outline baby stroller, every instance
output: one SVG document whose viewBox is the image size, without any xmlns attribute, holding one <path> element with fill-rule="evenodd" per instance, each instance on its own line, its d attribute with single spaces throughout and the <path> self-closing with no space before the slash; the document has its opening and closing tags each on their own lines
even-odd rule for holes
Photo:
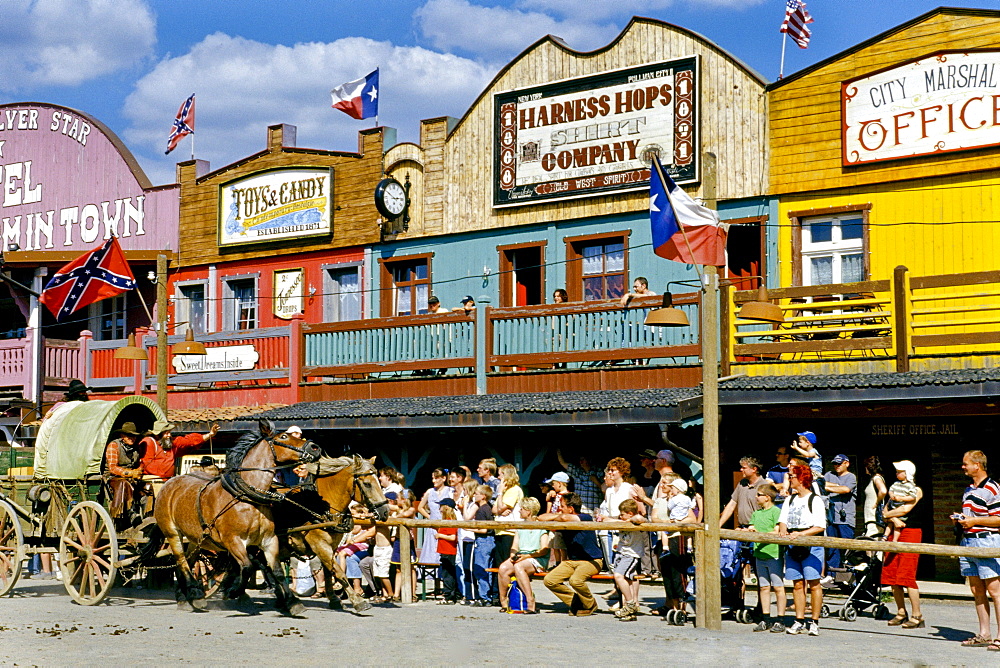
<svg viewBox="0 0 1000 668">
<path fill-rule="evenodd" d="M 882 559 L 878 553 L 861 550 L 846 550 L 844 556 L 845 568 L 828 569 L 828 574 L 833 575 L 836 590 L 845 595 L 846 599 L 837 612 L 838 617 L 843 620 L 852 622 L 856 620 L 859 612 L 870 611 L 873 617 L 880 620 L 889 618 L 888 608 L 881 600 L 882 589 L 881 582 Z M 829 617 L 833 611 L 829 605 L 824 604 L 821 610 L 821 617 Z"/>
<path fill-rule="evenodd" d="M 752 623 L 751 611 L 745 607 L 743 591 L 743 569 L 745 562 L 740 542 L 733 540 L 721 540 L 720 548 L 721 605 L 723 617 L 729 616 L 741 623 Z M 684 625 L 688 619 L 688 613 L 684 610 L 669 610 L 664 616 L 668 623 L 679 626 Z M 693 607 L 696 584 L 695 569 L 693 565 L 688 571 L 689 577 L 686 590 L 688 594 L 687 602 Z"/>
</svg>

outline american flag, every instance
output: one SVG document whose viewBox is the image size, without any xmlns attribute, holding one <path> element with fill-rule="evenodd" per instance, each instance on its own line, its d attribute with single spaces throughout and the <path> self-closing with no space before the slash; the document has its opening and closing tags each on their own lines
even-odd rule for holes
<svg viewBox="0 0 1000 668">
<path fill-rule="evenodd" d="M 195 117 L 195 94 L 192 94 L 181 106 L 178 111 L 175 120 L 173 121 L 171 134 L 168 138 L 168 145 L 165 154 L 169 154 L 186 135 L 194 133 Z"/>
<path fill-rule="evenodd" d="M 813 22 L 813 18 L 808 13 L 805 3 L 801 0 L 787 0 L 786 7 L 786 13 L 779 32 L 787 33 L 800 48 L 807 48 L 809 42 L 811 37 L 811 32 L 807 25 Z"/>
<path fill-rule="evenodd" d="M 90 304 L 136 288 L 136 282 L 116 237 L 112 236 L 100 247 L 82 255 L 60 269 L 46 285 L 39 299 L 52 313 L 56 317 L 57 321 Z"/>
</svg>

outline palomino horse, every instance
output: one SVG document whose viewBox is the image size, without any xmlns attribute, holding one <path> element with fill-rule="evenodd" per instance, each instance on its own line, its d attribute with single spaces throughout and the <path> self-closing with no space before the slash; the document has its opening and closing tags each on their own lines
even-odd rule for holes
<svg viewBox="0 0 1000 668">
<path fill-rule="evenodd" d="M 321 508 L 307 502 L 300 505 L 295 499 L 303 494 L 290 493 L 285 501 L 276 510 L 276 520 L 281 528 L 289 528 L 312 521 L 341 523 L 337 526 L 292 532 L 283 537 L 283 547 L 300 556 L 316 555 L 323 564 L 326 587 L 330 608 L 341 608 L 341 601 L 331 584 L 331 579 L 340 584 L 347 593 L 355 612 L 369 609 L 372 605 L 355 593 L 334 555 L 344 536 L 353 527 L 353 518 L 348 506 L 352 500 L 367 507 L 377 520 L 384 521 L 389 515 L 388 504 L 378 480 L 374 460 L 354 455 L 336 458 L 321 457 L 319 461 L 308 465 L 307 469 L 315 478 L 316 491 L 322 502 Z M 285 533 L 279 529 L 279 535 Z"/>
<path fill-rule="evenodd" d="M 315 461 L 320 455 L 320 449 L 312 442 L 287 433 L 275 436 L 273 423 L 263 420 L 259 423 L 260 433 L 245 433 L 227 455 L 227 464 L 222 474 L 213 478 L 197 474 L 178 476 L 166 481 L 156 500 L 154 516 L 176 561 L 178 569 L 178 605 L 183 609 L 204 609 L 204 590 L 193 575 L 187 558 L 202 549 L 228 552 L 240 568 L 240 578 L 231 572 L 224 583 L 226 598 L 240 598 L 255 568 L 260 569 L 268 583 L 274 588 L 278 611 L 295 617 L 304 611 L 304 606 L 290 590 L 281 573 L 278 559 L 279 541 L 275 535 L 272 505 L 284 497 L 269 490 L 276 469 L 282 464 Z M 266 565 L 261 563 L 257 551 L 247 547 L 258 546 L 266 558 Z M 190 556 L 185 554 L 183 539 L 188 540 Z"/>
</svg>

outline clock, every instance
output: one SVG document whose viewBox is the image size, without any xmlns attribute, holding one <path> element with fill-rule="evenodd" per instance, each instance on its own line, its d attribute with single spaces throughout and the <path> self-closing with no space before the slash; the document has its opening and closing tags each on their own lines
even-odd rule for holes
<svg viewBox="0 0 1000 668">
<path fill-rule="evenodd" d="M 378 184 L 374 192 L 376 208 L 382 216 L 388 219 L 395 219 L 403 214 L 408 204 L 407 193 L 402 184 L 393 178 L 384 178 Z"/>
</svg>

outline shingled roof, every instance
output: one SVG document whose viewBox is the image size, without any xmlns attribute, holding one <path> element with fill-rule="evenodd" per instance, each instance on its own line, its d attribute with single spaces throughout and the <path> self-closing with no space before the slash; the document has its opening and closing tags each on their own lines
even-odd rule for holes
<svg viewBox="0 0 1000 668">
<path fill-rule="evenodd" d="M 653 389 L 572 392 L 448 396 L 313 402 L 301 403 L 245 417 L 244 419 L 269 418 L 279 423 L 293 422 L 303 427 L 324 428 L 490 426 L 599 424 L 677 422 L 691 414 L 700 413 L 700 408 L 690 402 L 701 393 L 697 388 L 659 388 Z"/>
<path fill-rule="evenodd" d="M 731 405 L 762 402 L 781 403 L 866 401 L 889 401 L 933 399 L 969 399 L 990 397 L 1000 395 L 1000 368 L 825 375 L 781 376 L 746 376 L 733 378 L 720 385 L 720 405 Z"/>
</svg>

